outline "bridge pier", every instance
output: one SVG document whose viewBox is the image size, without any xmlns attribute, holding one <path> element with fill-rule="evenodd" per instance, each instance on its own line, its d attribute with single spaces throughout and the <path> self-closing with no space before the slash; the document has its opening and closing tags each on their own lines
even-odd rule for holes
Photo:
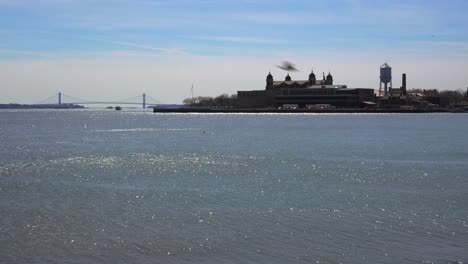
<svg viewBox="0 0 468 264">
<path fill-rule="evenodd" d="M 60 91 L 58 94 L 58 104 L 61 105 L 62 103 L 62 94 Z"/>
<path fill-rule="evenodd" d="M 146 95 L 147 94 L 143 93 L 143 109 L 147 108 L 146 107 Z"/>
</svg>

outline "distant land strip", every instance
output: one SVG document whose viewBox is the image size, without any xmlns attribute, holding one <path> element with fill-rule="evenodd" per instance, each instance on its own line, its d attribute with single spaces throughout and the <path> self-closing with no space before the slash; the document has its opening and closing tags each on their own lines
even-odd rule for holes
<svg viewBox="0 0 468 264">
<path fill-rule="evenodd" d="M 153 112 L 156 113 L 456 113 L 468 113 L 468 112 L 464 110 L 444 109 L 377 109 L 218 109 L 202 108 L 198 109 L 192 108 L 170 109 L 162 109 L 154 108 Z"/>
<path fill-rule="evenodd" d="M 15 104 L 11 103 L 13 104 L 0 104 L 0 109 L 79 109 L 84 108 L 84 106 L 73 104 Z"/>
</svg>

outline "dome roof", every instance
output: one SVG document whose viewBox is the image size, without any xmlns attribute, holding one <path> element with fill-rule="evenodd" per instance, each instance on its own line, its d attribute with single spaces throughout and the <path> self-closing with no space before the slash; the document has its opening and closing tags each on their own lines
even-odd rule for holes
<svg viewBox="0 0 468 264">
<path fill-rule="evenodd" d="M 326 78 L 328 79 L 326 80 L 330 79 L 333 79 L 332 75 L 329 73 L 331 72 L 329 72 Z"/>
<path fill-rule="evenodd" d="M 313 72 L 312 70 L 310 74 L 309 73 L 309 78 L 311 78 L 315 79 L 316 77 L 314 73 Z"/>
<path fill-rule="evenodd" d="M 387 64 L 389 63 L 385 63 L 380 67 L 383 68 L 392 68 Z"/>
<path fill-rule="evenodd" d="M 285 78 L 285 81 L 291 81 L 291 76 L 290 78 L 289 72 Z"/>
<path fill-rule="evenodd" d="M 268 73 L 267 78 L 273 78 L 272 74 L 271 73 L 270 71 L 269 74 Z"/>
</svg>

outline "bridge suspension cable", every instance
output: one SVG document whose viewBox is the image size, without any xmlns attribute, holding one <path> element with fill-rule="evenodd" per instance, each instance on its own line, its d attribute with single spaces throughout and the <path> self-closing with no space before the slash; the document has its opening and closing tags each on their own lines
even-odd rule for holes
<svg viewBox="0 0 468 264">
<path fill-rule="evenodd" d="M 50 101 L 51 105 L 52 104 L 56 102 L 57 94 L 55 94 L 43 100 L 36 103 L 37 104 L 44 104 L 48 101 Z"/>
<path fill-rule="evenodd" d="M 161 104 L 163 103 L 155 99 L 148 95 L 145 96 L 150 99 L 156 104 Z"/>
<path fill-rule="evenodd" d="M 74 103 L 92 103 L 92 101 L 87 100 L 78 98 L 68 95 L 62 93 L 62 98 L 64 98 L 64 97 L 68 99 L 72 99 L 69 101 L 71 101 Z M 61 99 L 64 101 L 66 100 Z M 73 99 L 75 101 L 72 101 Z"/>
<path fill-rule="evenodd" d="M 116 101 L 114 102 L 124 102 L 129 101 L 134 99 L 138 99 L 142 97 L 142 95 L 138 95 L 138 96 L 131 97 L 129 98 Z M 141 102 L 141 101 L 142 100 L 138 101 Z"/>
</svg>

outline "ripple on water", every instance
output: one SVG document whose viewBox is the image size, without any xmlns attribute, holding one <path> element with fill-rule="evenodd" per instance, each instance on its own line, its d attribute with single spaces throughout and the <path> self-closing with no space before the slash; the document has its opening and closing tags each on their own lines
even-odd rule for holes
<svg viewBox="0 0 468 264">
<path fill-rule="evenodd" d="M 127 263 L 141 262 L 182 263 L 289 263 L 293 262 L 314 263 L 446 263 L 466 260 L 466 169 L 465 123 L 450 116 L 408 117 L 393 115 L 171 115 L 82 111 L 47 114 L 19 113 L 22 122 L 2 122 L 3 146 L 0 167 L 0 228 L 1 260 L 13 263 L 67 262 L 71 259 L 84 263 L 106 262 Z M 436 141 L 442 135 L 439 126 L 451 137 Z M 28 120 L 26 128 L 17 127 Z M 201 134 L 199 127 L 210 132 Z M 66 123 L 70 118 L 77 122 Z"/>
</svg>

